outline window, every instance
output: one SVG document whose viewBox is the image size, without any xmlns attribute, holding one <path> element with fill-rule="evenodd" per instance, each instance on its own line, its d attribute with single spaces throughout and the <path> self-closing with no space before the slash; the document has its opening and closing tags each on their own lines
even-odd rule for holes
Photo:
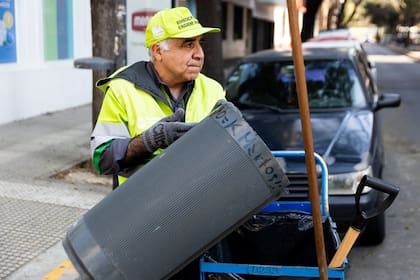
<svg viewBox="0 0 420 280">
<path fill-rule="evenodd" d="M 234 22 L 233 39 L 235 40 L 242 39 L 243 37 L 243 8 L 235 5 L 234 8 Z"/>
<path fill-rule="evenodd" d="M 221 7 L 222 5 L 222 25 L 221 30 L 222 34 L 222 38 L 224 41 L 227 37 L 227 33 L 226 35 L 227 29 L 227 4 L 226 2 L 222 2 Z"/>
<path fill-rule="evenodd" d="M 44 44 L 45 48 L 44 52 L 45 60 L 49 61 L 56 60 L 73 58 L 73 17 L 72 0 L 43 0 L 44 22 Z"/>
</svg>

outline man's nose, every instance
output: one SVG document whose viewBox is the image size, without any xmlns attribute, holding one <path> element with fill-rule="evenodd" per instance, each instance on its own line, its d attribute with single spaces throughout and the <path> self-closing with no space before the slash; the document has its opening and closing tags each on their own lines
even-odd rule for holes
<svg viewBox="0 0 420 280">
<path fill-rule="evenodd" d="M 204 52 L 202 46 L 199 44 L 195 44 L 193 55 L 194 58 L 199 59 L 205 58 L 204 57 Z"/>
</svg>

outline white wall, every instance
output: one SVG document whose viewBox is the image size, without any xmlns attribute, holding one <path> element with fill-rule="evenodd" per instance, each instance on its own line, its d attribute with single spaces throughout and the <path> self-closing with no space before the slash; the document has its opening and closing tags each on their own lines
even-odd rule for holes
<svg viewBox="0 0 420 280">
<path fill-rule="evenodd" d="M 280 49 L 289 48 L 291 43 L 290 30 L 289 20 L 288 15 L 288 11 L 287 7 L 276 7 L 274 11 L 275 22 L 274 35 L 274 48 Z"/>
<path fill-rule="evenodd" d="M 0 124 L 6 123 L 77 106 L 90 103 L 92 96 L 92 74 L 90 70 L 82 70 L 73 68 L 73 59 L 48 62 L 44 60 L 43 31 L 42 0 L 15 0 L 16 45 L 17 51 L 17 63 L 0 64 L 0 94 L 1 98 L 0 107 Z M 92 56 L 91 37 L 90 1 L 80 0 L 73 0 L 74 58 L 87 57 Z"/>
</svg>

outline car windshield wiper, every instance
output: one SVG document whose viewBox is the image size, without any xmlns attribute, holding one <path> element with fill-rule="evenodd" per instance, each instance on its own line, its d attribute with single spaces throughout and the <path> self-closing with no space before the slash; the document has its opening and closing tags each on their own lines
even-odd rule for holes
<svg viewBox="0 0 420 280">
<path fill-rule="evenodd" d="M 276 112 L 283 112 L 286 110 L 278 107 L 265 104 L 250 102 L 235 102 L 236 105 L 241 108 L 245 108 L 260 109 L 267 109 Z M 296 109 L 298 108 L 294 108 L 292 109 Z"/>
</svg>

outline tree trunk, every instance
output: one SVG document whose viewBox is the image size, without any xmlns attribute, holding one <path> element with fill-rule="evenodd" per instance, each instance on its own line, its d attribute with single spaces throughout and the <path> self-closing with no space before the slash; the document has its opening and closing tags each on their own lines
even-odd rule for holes
<svg viewBox="0 0 420 280">
<path fill-rule="evenodd" d="M 222 39 L 221 32 L 217 33 L 209 33 L 205 35 L 205 42 L 204 46 L 205 58 L 205 64 L 203 69 L 203 73 L 212 78 L 213 78 L 223 84 L 224 82 L 223 62 L 222 55 Z M 222 23 L 222 8 L 220 0 L 197 0 L 197 17 L 203 26 L 221 27 Z"/>
<path fill-rule="evenodd" d="M 113 69 L 105 70 L 93 70 L 93 82 L 95 86 L 97 80 L 105 77 L 117 68 L 125 64 L 126 60 L 125 41 L 126 41 L 125 20 L 126 7 L 125 0 L 103 0 L 101 1 L 91 0 L 92 39 L 92 51 L 94 57 L 100 57 L 112 60 L 115 66 Z M 103 99 L 103 93 L 94 86 L 92 96 L 92 128 L 96 123 Z"/>
<path fill-rule="evenodd" d="M 340 1 L 340 3 L 337 17 L 336 28 L 338 29 L 346 27 L 344 25 L 345 8 L 347 3 L 347 0 L 342 0 L 344 1 Z"/>
<path fill-rule="evenodd" d="M 315 24 L 315 19 L 318 12 L 319 7 L 320 7 L 323 0 L 307 0 L 305 6 L 307 10 L 306 11 L 303 16 L 303 23 L 301 33 L 301 38 L 302 42 L 304 42 L 313 37 Z"/>
<path fill-rule="evenodd" d="M 335 12 L 338 6 L 338 0 L 332 0 L 328 11 L 327 22 L 327 29 L 329 30 L 333 29 L 333 25 L 335 20 Z"/>
</svg>

